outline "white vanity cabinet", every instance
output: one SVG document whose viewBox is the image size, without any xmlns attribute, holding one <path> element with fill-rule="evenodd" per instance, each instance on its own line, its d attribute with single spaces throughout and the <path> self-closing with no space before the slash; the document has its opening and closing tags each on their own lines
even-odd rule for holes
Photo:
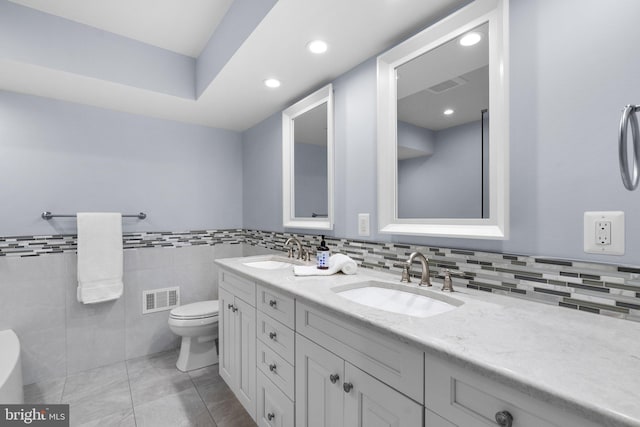
<svg viewBox="0 0 640 427">
<path fill-rule="evenodd" d="M 486 427 L 504 426 L 509 427 L 596 427 L 597 425 L 572 413 L 538 400 L 467 369 L 463 369 L 441 359 L 425 355 L 425 427 L 465 427 L 469 426 Z"/>
<path fill-rule="evenodd" d="M 386 337 L 356 325 L 337 319 L 332 315 L 297 302 L 296 307 L 296 426 L 356 427 L 379 426 L 421 427 L 423 418 L 422 396 L 423 366 L 423 353 L 390 337 Z M 414 392 L 419 403 L 404 395 Z M 416 393 L 415 386 L 419 387 Z"/>
<path fill-rule="evenodd" d="M 219 273 L 219 372 L 221 376 L 253 419 L 256 420 L 256 330 L 255 283 L 223 270 Z"/>
<path fill-rule="evenodd" d="M 294 427 L 294 412 L 295 340 L 294 324 L 295 320 L 295 300 L 290 296 L 258 284 L 257 289 L 257 357 L 258 378 L 257 385 L 257 424 L 262 427 Z"/>
</svg>

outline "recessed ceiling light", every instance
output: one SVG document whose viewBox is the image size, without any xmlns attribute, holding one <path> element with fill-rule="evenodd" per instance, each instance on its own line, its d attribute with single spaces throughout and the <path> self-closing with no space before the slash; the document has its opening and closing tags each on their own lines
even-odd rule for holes
<svg viewBox="0 0 640 427">
<path fill-rule="evenodd" d="M 453 109 L 448 109 L 444 110 L 443 114 L 446 115 L 451 115 L 455 112 L 454 111 Z"/>
<path fill-rule="evenodd" d="M 278 80 L 273 78 L 269 78 L 269 79 L 264 80 L 265 87 L 266 86 L 270 88 L 276 88 L 280 86 L 281 84 L 282 83 Z"/>
<path fill-rule="evenodd" d="M 468 33 L 461 38 L 459 42 L 460 44 L 461 45 L 466 47 L 475 45 L 476 44 L 482 39 L 482 35 L 480 33 L 474 32 L 470 32 L 472 33 Z"/>
<path fill-rule="evenodd" d="M 328 47 L 327 43 L 321 40 L 315 40 L 311 42 L 307 45 L 307 47 L 311 53 L 320 54 L 327 52 Z"/>
</svg>

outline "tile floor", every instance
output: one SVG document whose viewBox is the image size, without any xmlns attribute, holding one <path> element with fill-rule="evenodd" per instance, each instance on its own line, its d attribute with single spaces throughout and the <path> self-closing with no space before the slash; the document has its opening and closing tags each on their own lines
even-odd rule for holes
<svg viewBox="0 0 640 427">
<path fill-rule="evenodd" d="M 256 425 L 218 374 L 218 364 L 186 373 L 181 372 L 175 367 L 178 351 L 168 351 L 70 375 L 68 377 L 25 386 L 25 402 L 30 403 L 70 403 L 70 426 L 95 427 L 178 427 L 194 426 L 201 427 L 252 427 Z"/>
</svg>

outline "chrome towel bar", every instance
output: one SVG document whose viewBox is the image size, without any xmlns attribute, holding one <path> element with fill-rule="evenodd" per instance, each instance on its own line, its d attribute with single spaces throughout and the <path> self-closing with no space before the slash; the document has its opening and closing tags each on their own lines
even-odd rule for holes
<svg viewBox="0 0 640 427">
<path fill-rule="evenodd" d="M 640 163 L 640 128 L 638 124 L 638 120 L 636 114 L 640 109 L 640 105 L 626 105 L 623 111 L 619 127 L 619 160 L 621 177 L 625 188 L 631 191 L 635 190 L 638 186 L 640 179 L 638 168 Z M 627 137 L 629 122 L 631 125 L 631 132 L 633 156 L 631 166 L 629 163 L 628 154 L 629 150 Z"/>
<path fill-rule="evenodd" d="M 46 211 L 41 214 L 42 219 L 49 220 L 54 217 L 75 217 L 78 215 L 74 214 L 53 214 L 48 211 Z M 123 214 L 122 217 L 137 217 L 137 218 L 142 220 L 146 218 L 148 216 L 143 212 L 141 212 L 137 214 Z"/>
</svg>

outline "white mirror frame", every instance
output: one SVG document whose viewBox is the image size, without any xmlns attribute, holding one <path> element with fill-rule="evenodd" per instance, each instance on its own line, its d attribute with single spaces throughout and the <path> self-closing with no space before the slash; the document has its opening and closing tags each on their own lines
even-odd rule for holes
<svg viewBox="0 0 640 427">
<path fill-rule="evenodd" d="M 465 238 L 492 239 L 507 239 L 509 227 L 509 159 L 508 56 L 508 0 L 477 0 L 379 56 L 377 61 L 378 107 L 378 209 L 380 233 Z M 491 116 L 489 127 L 490 140 L 489 149 L 489 195 L 490 217 L 474 219 L 430 218 L 398 218 L 397 173 L 397 124 L 396 69 L 403 64 L 486 22 L 489 22 L 489 84 L 490 102 L 489 109 Z M 446 185 L 446 176 L 439 182 L 424 185 Z"/>
<path fill-rule="evenodd" d="M 327 230 L 333 230 L 334 206 L 334 123 L 333 90 L 332 85 L 329 84 L 284 110 L 282 116 L 283 148 L 283 226 L 287 228 L 293 228 Z M 295 218 L 294 145 L 294 119 L 299 116 L 326 102 L 327 104 L 327 168 L 328 216 L 324 218 Z"/>
</svg>

